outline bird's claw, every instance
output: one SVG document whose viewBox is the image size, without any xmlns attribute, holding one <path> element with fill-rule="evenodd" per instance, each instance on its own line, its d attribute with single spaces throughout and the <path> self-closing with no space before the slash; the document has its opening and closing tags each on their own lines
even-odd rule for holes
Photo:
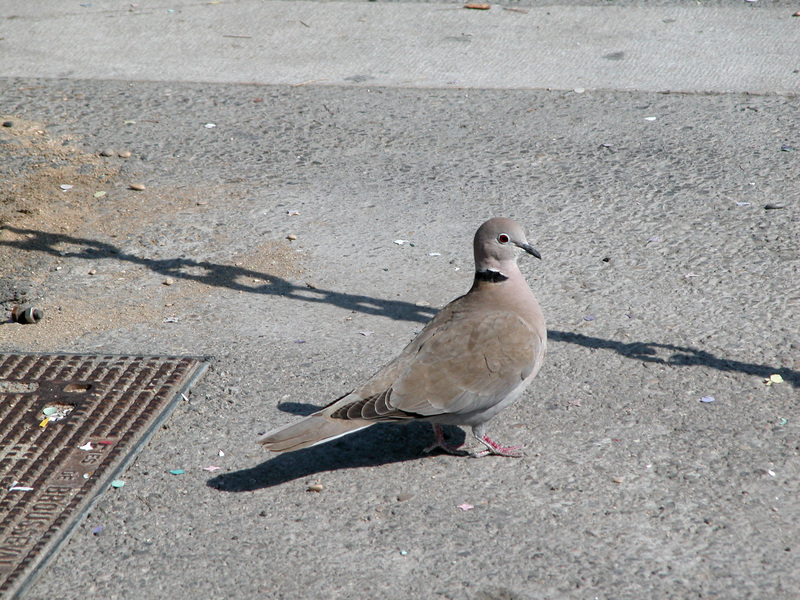
<svg viewBox="0 0 800 600">
<path fill-rule="evenodd" d="M 473 458 L 478 458 L 489 455 L 494 455 L 518 458 L 524 456 L 523 450 L 524 446 L 504 446 L 485 435 L 478 438 L 486 447 L 484 450 L 473 452 L 468 455 Z"/>
<path fill-rule="evenodd" d="M 453 446 L 446 443 L 443 431 L 440 425 L 436 424 L 432 424 L 434 429 L 435 439 L 434 443 L 423 449 L 423 454 L 428 454 L 437 449 L 439 449 L 446 453 L 456 456 L 465 456 L 469 454 L 466 451 L 462 450 L 463 444 L 458 446 Z"/>
</svg>

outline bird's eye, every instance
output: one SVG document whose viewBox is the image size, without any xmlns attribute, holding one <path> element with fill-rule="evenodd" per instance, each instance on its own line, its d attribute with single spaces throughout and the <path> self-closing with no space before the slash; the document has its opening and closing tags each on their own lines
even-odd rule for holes
<svg viewBox="0 0 800 600">
<path fill-rule="evenodd" d="M 498 235 L 497 239 L 499 243 L 504 244 L 509 243 L 510 239 L 508 235 L 504 233 L 502 233 Z"/>
</svg>

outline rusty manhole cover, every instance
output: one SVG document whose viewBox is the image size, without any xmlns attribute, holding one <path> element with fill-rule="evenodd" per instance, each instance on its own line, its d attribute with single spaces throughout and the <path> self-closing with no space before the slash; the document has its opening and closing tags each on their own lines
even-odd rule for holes
<svg viewBox="0 0 800 600">
<path fill-rule="evenodd" d="M 0 353 L 0 595 L 11 598 L 20 596 L 68 538 L 99 496 L 124 469 L 177 404 L 181 396 L 205 370 L 206 364 L 202 359 L 182 357 L 14 354 Z"/>
</svg>

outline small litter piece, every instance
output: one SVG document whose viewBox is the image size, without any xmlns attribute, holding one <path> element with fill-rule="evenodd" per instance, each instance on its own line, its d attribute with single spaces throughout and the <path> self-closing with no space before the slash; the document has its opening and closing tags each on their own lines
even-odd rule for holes
<svg viewBox="0 0 800 600">
<path fill-rule="evenodd" d="M 766 210 L 779 210 L 784 208 L 784 205 L 769 203 L 764 206 L 765 211 Z"/>
<path fill-rule="evenodd" d="M 206 467 L 203 467 L 203 470 L 209 472 L 213 472 L 220 469 L 220 467 L 212 465 L 210 465 Z"/>
<path fill-rule="evenodd" d="M 359 331 L 358 333 L 363 336 L 367 337 L 372 335 L 375 332 L 371 331 Z"/>
<path fill-rule="evenodd" d="M 207 129 L 211 129 L 216 127 L 216 124 L 214 123 L 207 123 L 203 126 Z"/>
<path fill-rule="evenodd" d="M 752 204 L 749 202 L 738 202 L 737 200 L 736 205 L 740 207 L 746 206 L 750 206 Z"/>
<path fill-rule="evenodd" d="M 320 493 L 324 488 L 323 484 L 319 483 L 315 483 L 308 486 L 306 491 L 311 492 Z"/>
<path fill-rule="evenodd" d="M 23 324 L 34 324 L 39 322 L 43 318 L 44 314 L 42 310 L 36 307 L 34 307 L 28 304 L 25 304 L 14 307 L 12 310 L 12 321 Z"/>
<path fill-rule="evenodd" d="M 111 486 L 116 489 L 121 488 L 126 484 L 123 480 L 116 479 L 111 482 Z"/>
<path fill-rule="evenodd" d="M 225 453 L 221 450 L 219 450 L 218 455 L 220 457 L 224 457 L 225 455 Z"/>
<path fill-rule="evenodd" d="M 163 321 L 163 323 L 178 323 L 180 322 L 180 318 L 178 317 L 166 317 Z"/>
<path fill-rule="evenodd" d="M 409 243 L 408 240 L 407 240 L 398 239 L 393 242 L 398 245 L 402 245 L 406 243 Z"/>
<path fill-rule="evenodd" d="M 779 374 L 773 374 L 763 381 L 768 386 L 781 383 L 784 381 L 783 377 Z"/>
<path fill-rule="evenodd" d="M 170 470 L 169 473 L 175 475 L 181 475 L 185 473 L 186 472 L 182 469 L 172 469 L 174 470 Z"/>
<path fill-rule="evenodd" d="M 658 117 L 652 116 L 648 117 L 645 117 L 645 120 L 648 121 L 656 121 Z"/>
<path fill-rule="evenodd" d="M 93 534 L 95 535 L 99 535 L 102 531 L 104 528 L 104 526 L 103 525 L 99 525 L 93 529 Z"/>
<path fill-rule="evenodd" d="M 85 445 L 81 446 L 79 446 L 79 449 L 86 451 L 91 451 L 94 449 L 91 443 L 92 442 L 87 442 Z"/>
<path fill-rule="evenodd" d="M 405 550 L 400 550 L 400 554 L 403 556 L 405 556 L 409 553 Z"/>
<path fill-rule="evenodd" d="M 710 396 L 703 396 L 700 400 L 701 402 L 706 403 L 710 403 L 715 401 L 714 397 Z"/>
<path fill-rule="evenodd" d="M 433 252 L 429 253 L 429 256 L 433 257 L 437 256 L 441 256 L 441 253 L 437 252 Z"/>
<path fill-rule="evenodd" d="M 475 507 L 474 506 L 468 503 L 463 503 L 459 505 L 456 507 L 460 509 L 463 511 L 467 511 L 471 510 Z"/>
<path fill-rule="evenodd" d="M 47 406 L 42 410 L 42 414 L 50 421 L 57 422 L 63 420 L 71 413 L 74 408 L 74 405 L 60 404 L 56 403 Z"/>
<path fill-rule="evenodd" d="M 29 486 L 22 486 L 16 485 L 19 483 L 15 481 L 9 488 L 9 491 L 25 491 L 25 492 L 34 490 L 34 488 Z"/>
<path fill-rule="evenodd" d="M 63 191 L 67 191 L 73 188 L 73 186 L 69 184 L 63 184 L 59 186 Z"/>
<path fill-rule="evenodd" d="M 489 10 L 491 6 L 486 3 L 473 2 L 469 2 L 464 5 L 464 8 L 468 9 L 479 10 Z"/>
<path fill-rule="evenodd" d="M 106 195 L 106 191 L 98 191 L 93 194 L 94 199 L 95 198 L 100 198 L 105 196 Z"/>
<path fill-rule="evenodd" d="M 299 211 L 295 210 L 290 210 L 292 211 L 287 211 L 287 215 L 290 216 L 296 216 L 300 214 Z"/>
<path fill-rule="evenodd" d="M 584 321 L 590 322 L 596 320 L 597 317 L 593 315 L 588 315 L 583 317 Z"/>
</svg>

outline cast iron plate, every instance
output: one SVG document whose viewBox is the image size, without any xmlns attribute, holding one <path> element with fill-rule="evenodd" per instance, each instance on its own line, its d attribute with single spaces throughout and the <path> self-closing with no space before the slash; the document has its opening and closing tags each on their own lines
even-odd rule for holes
<svg viewBox="0 0 800 600">
<path fill-rule="evenodd" d="M 182 394 L 196 381 L 207 365 L 203 359 L 184 357 L 17 354 L 0 353 L 0 596 L 11 598 L 20 597 L 66 541 L 101 495 L 125 468 L 178 403 Z"/>
</svg>

